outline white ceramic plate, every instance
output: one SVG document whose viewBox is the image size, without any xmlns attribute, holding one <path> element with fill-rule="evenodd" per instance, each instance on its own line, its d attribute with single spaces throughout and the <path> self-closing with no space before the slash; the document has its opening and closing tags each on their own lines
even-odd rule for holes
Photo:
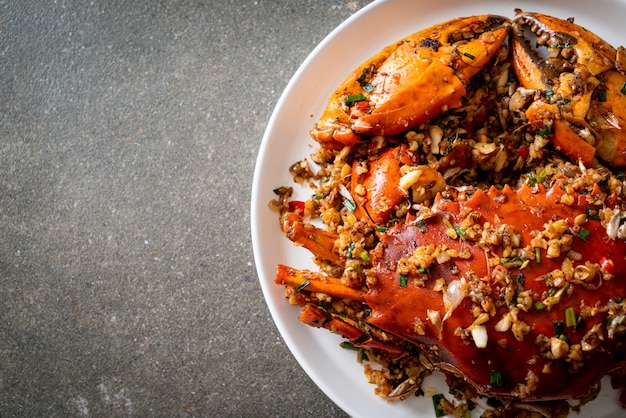
<svg viewBox="0 0 626 418">
<path fill-rule="evenodd" d="M 289 305 L 283 295 L 283 288 L 273 284 L 276 265 L 282 263 L 298 268 L 313 268 L 309 252 L 293 246 L 280 231 L 277 214 L 268 210 L 268 203 L 274 196 L 272 189 L 291 183 L 288 166 L 312 153 L 312 145 L 308 132 L 323 110 L 332 92 L 354 68 L 384 47 L 407 35 L 436 23 L 457 17 L 488 13 L 513 17 L 515 8 L 549 14 L 562 18 L 575 17 L 575 22 L 587 27 L 615 45 L 626 44 L 623 30 L 626 13 L 626 0 L 559 0 L 555 1 L 451 0 L 390 0 L 374 2 L 348 19 L 325 38 L 308 57 L 293 77 L 282 95 L 268 124 L 259 153 L 253 182 L 251 216 L 252 237 L 256 265 L 262 289 L 273 318 L 288 347 L 305 371 L 327 396 L 351 416 L 434 417 L 431 399 L 422 397 L 390 404 L 374 395 L 374 386 L 367 383 L 361 365 L 357 364 L 354 351 L 339 349 L 340 338 L 324 330 L 315 329 L 302 324 L 297 318 L 299 310 Z M 587 405 L 580 416 L 604 418 L 622 416 L 625 412 L 617 405 L 615 392 L 606 389 L 610 386 L 605 381 L 603 393 L 592 403 Z M 441 377 L 427 380 L 427 385 L 443 387 Z"/>
</svg>

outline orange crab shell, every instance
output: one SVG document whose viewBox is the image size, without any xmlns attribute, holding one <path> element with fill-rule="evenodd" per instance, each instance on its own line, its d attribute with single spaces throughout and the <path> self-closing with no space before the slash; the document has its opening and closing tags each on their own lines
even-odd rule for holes
<svg viewBox="0 0 626 418">
<path fill-rule="evenodd" d="M 495 271 L 502 270 L 501 266 L 490 265 L 487 256 L 499 248 L 484 248 L 471 241 L 450 238 L 446 218 L 451 225 L 462 221 L 462 213 L 469 209 L 480 212 L 478 223 L 510 224 L 521 234 L 523 244 L 531 241 L 530 231 L 542 230 L 547 218 L 565 219 L 571 225 L 575 216 L 585 212 L 586 196 L 577 196 L 572 206 L 561 203 L 561 196 L 565 193 L 559 186 L 546 191 L 541 185 L 536 190 L 524 185 L 518 192 L 507 186 L 502 190 L 477 191 L 470 199 L 453 201 L 439 199 L 432 208 L 437 214 L 426 221 L 423 233 L 415 222 L 394 227 L 381 237 L 383 248 L 375 262 L 378 267 L 378 284 L 371 287 L 365 299 L 373 311 L 370 323 L 417 345 L 433 354 L 433 360 L 443 368 L 463 375 L 484 395 L 511 396 L 528 382 L 529 376 L 534 376 L 532 391 L 523 395 L 528 400 L 538 399 L 545 400 L 584 396 L 593 384 L 614 367 L 624 347 L 623 335 L 610 339 L 603 335 L 602 349 L 584 353 L 584 365 L 576 372 L 570 373 L 571 364 L 563 360 L 550 360 L 537 342 L 542 336 L 549 339 L 554 336 L 554 321 L 563 320 L 570 306 L 578 313 L 585 307 L 603 306 L 612 299 L 626 296 L 626 241 L 609 239 L 600 221 L 589 220 L 583 225 L 589 232 L 587 240 L 574 237 L 571 250 L 584 255 L 584 259 L 597 264 L 604 258 L 614 262 L 616 276 L 595 291 L 573 284 L 571 294 L 565 293 L 560 302 L 548 309 L 519 310 L 518 318 L 530 326 L 530 331 L 520 342 L 511 331 L 499 333 L 494 327 L 509 309 L 501 305 L 486 323 L 488 342 L 486 348 L 480 348 L 463 336 L 464 330 L 471 329 L 477 304 L 469 293 L 456 308 L 447 310 L 442 290 L 433 290 L 437 279 L 443 279 L 447 287 L 456 280 L 472 276 L 480 278 L 480 290 L 475 282 L 471 290 L 486 293 L 476 298 L 490 297 L 495 301 L 501 298 L 502 284 L 492 278 Z M 400 259 L 411 256 L 416 248 L 429 245 L 442 246 L 459 251 L 469 251 L 470 257 L 431 265 L 428 269 L 429 280 L 423 285 L 416 285 L 410 275 L 402 285 L 395 267 Z M 551 291 L 543 277 L 560 268 L 564 257 L 548 258 L 542 249 L 541 260 L 530 260 L 524 268 L 512 268 L 507 272 L 511 278 L 523 278 L 523 288 L 540 297 Z M 594 325 L 607 322 L 606 314 L 598 313 L 587 318 L 584 331 L 568 328 L 567 333 L 572 345 L 578 343 Z M 502 386 L 494 386 L 490 376 L 495 371 L 503 377 Z M 440 324 L 431 318 L 445 318 Z"/>
<path fill-rule="evenodd" d="M 553 49 L 569 50 L 576 58 L 571 75 L 557 65 L 559 57 L 547 59 L 541 58 L 520 29 L 514 30 L 510 40 L 512 55 L 512 66 L 521 85 L 527 88 L 542 91 L 565 91 L 566 95 L 558 107 L 541 98 L 531 106 L 529 120 L 532 124 L 542 123 L 536 117 L 538 107 L 545 113 L 552 113 L 550 118 L 554 119 L 555 131 L 551 139 L 554 144 L 574 161 L 581 160 L 589 166 L 595 156 L 615 167 L 626 167 L 626 75 L 624 69 L 626 54 L 623 48 L 616 49 L 597 35 L 570 21 L 536 13 L 524 13 L 519 10 L 513 23 L 514 28 L 525 25 L 532 26 L 539 30 L 538 36 L 549 36 L 563 45 L 547 45 Z M 588 143 L 575 131 L 574 126 L 585 128 L 596 137 Z"/>
<path fill-rule="evenodd" d="M 346 145 L 350 146 L 360 141 L 360 134 L 377 135 L 392 135 L 406 130 L 432 119 L 447 109 L 459 107 L 466 92 L 465 87 L 469 80 L 492 59 L 508 36 L 508 19 L 500 16 L 484 15 L 456 19 L 436 25 L 413 34 L 387 47 L 354 70 L 333 94 L 317 125 L 311 131 L 311 136 L 328 147 L 337 148 Z M 475 38 L 455 44 L 457 33 L 482 33 Z M 361 96 L 355 103 L 347 103 L 345 98 Z M 369 77 L 366 88 L 363 80 L 365 76 Z"/>
</svg>

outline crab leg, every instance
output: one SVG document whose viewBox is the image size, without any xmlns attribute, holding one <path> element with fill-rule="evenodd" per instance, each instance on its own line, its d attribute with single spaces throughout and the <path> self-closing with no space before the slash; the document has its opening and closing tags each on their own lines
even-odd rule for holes
<svg viewBox="0 0 626 418">
<path fill-rule="evenodd" d="M 338 237 L 337 236 L 313 225 L 302 222 L 299 214 L 292 212 L 286 212 L 281 219 L 281 226 L 287 237 L 296 244 L 302 246 L 318 256 L 338 265 L 343 265 L 344 259 L 334 249 L 334 245 Z"/>
<path fill-rule="evenodd" d="M 386 149 L 375 159 L 369 162 L 368 170 L 363 174 L 361 165 L 356 161 L 353 165 L 351 179 L 351 192 L 356 204 L 355 216 L 373 225 L 382 225 L 390 218 L 395 206 L 410 198 L 413 202 L 418 203 L 434 198 L 437 192 L 445 188 L 445 181 L 438 171 L 430 167 L 422 165 L 415 166 L 416 157 L 405 143 L 399 147 Z M 413 166 L 412 168 L 403 174 L 402 166 Z"/>
<path fill-rule="evenodd" d="M 300 289 L 301 288 L 311 292 L 323 293 L 336 298 L 343 299 L 360 301 L 364 300 L 365 293 L 359 289 L 352 288 L 342 284 L 340 279 L 325 276 L 325 275 L 307 270 L 300 270 L 279 264 L 276 271 L 275 284 L 289 286 Z"/>
</svg>

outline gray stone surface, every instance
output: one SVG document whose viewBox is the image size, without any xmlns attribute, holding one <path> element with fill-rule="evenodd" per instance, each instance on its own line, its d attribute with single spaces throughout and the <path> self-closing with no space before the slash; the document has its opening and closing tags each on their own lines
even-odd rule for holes
<svg viewBox="0 0 626 418">
<path fill-rule="evenodd" d="M 326 0 L 322 1 L 4 1 L 0 0 L 0 416 L 339 416 L 343 414 L 305 375 L 285 346 L 270 317 L 258 283 L 251 249 L 249 209 L 253 170 L 263 131 L 280 93 L 301 62 L 326 34 L 369 1 Z"/>
</svg>

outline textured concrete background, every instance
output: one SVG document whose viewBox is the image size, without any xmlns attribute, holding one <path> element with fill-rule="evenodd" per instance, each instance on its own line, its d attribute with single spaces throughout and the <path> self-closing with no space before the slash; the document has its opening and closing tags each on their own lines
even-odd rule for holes
<svg viewBox="0 0 626 418">
<path fill-rule="evenodd" d="M 251 251 L 249 201 L 255 159 L 266 123 L 283 88 L 302 61 L 326 34 L 369 1 L 326 0 L 322 1 L 20 1 L 0 1 L 0 416 L 337 416 L 343 413 L 308 379 L 288 351 L 271 320 L 258 283 Z"/>
</svg>

